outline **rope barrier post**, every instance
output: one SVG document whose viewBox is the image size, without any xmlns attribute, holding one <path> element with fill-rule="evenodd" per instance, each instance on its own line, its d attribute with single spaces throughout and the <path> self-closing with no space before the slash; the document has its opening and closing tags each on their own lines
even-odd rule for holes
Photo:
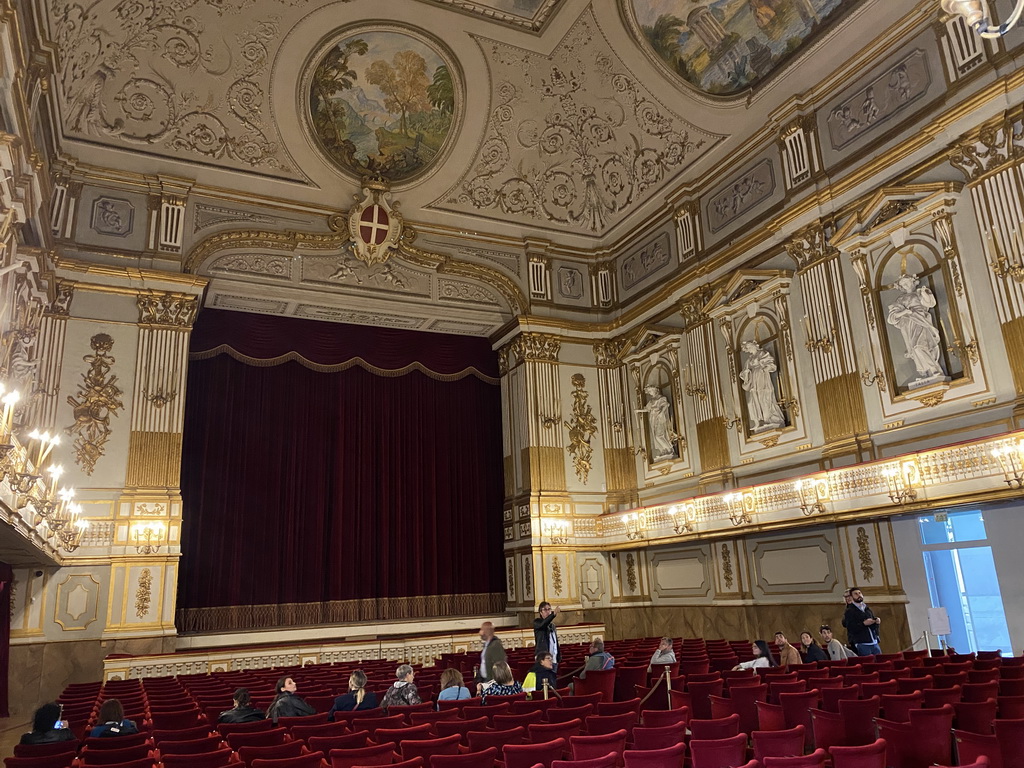
<svg viewBox="0 0 1024 768">
<path fill-rule="evenodd" d="M 669 710 L 673 709 L 672 704 L 672 698 L 671 694 L 672 690 L 671 685 L 671 679 L 670 668 L 667 664 L 664 668 L 663 675 L 666 682 L 667 700 L 667 709 Z"/>
<path fill-rule="evenodd" d="M 545 677 L 542 681 L 543 689 L 543 699 L 548 701 L 549 697 L 550 683 Z"/>
</svg>

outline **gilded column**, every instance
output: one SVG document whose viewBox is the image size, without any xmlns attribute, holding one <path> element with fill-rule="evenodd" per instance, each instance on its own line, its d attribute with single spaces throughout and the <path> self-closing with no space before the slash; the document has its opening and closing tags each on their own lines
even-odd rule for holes
<svg viewBox="0 0 1024 768">
<path fill-rule="evenodd" d="M 794 235 L 785 245 L 798 266 L 797 277 L 800 284 L 805 313 L 801 321 L 804 337 L 804 345 L 810 356 L 820 410 L 820 417 L 825 443 L 824 456 L 859 454 L 866 448 L 868 427 L 861 380 L 858 372 L 841 270 L 840 251 L 829 245 L 827 233 L 820 223 L 816 223 Z"/>
<path fill-rule="evenodd" d="M 632 422 L 628 400 L 627 370 L 620 357 L 626 339 L 619 338 L 593 344 L 593 348 L 598 369 L 598 383 L 602 428 L 599 432 L 602 436 L 607 493 L 610 494 L 609 503 L 637 505 L 637 476 L 631 437 Z"/>
<path fill-rule="evenodd" d="M 54 432 L 57 426 L 57 411 L 60 399 L 60 383 L 67 325 L 74 289 L 73 282 L 58 280 L 56 286 L 56 298 L 47 307 L 42 317 L 39 333 L 37 379 L 30 406 L 31 412 L 28 422 L 40 430 Z"/>
</svg>

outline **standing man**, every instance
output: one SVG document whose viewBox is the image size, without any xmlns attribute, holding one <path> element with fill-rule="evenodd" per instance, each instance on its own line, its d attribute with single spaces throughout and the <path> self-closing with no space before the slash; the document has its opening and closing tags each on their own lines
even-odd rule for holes
<svg viewBox="0 0 1024 768">
<path fill-rule="evenodd" d="M 842 625 L 846 631 L 846 647 L 853 650 L 853 646 L 851 645 L 849 627 L 847 629 L 845 613 L 842 619 Z M 844 605 L 844 611 L 852 602 L 849 588 L 843 593 Z"/>
<path fill-rule="evenodd" d="M 535 654 L 547 653 L 551 654 L 556 670 L 560 657 L 558 640 L 554 619 L 560 613 L 560 609 L 545 601 L 538 606 L 539 618 L 534 619 L 533 623 L 535 640 Z"/>
<path fill-rule="evenodd" d="M 850 594 L 852 602 L 847 606 L 844 615 L 843 622 L 848 631 L 851 645 L 859 656 L 877 655 L 881 653 L 879 642 L 879 631 L 880 619 L 876 617 L 864 601 L 864 597 L 859 587 L 851 587 Z"/>
<path fill-rule="evenodd" d="M 493 623 L 488 621 L 481 624 L 480 635 L 483 646 L 481 654 L 481 659 L 477 675 L 476 682 L 485 682 L 492 679 L 495 663 L 507 661 L 507 656 L 501 641 L 495 636 Z"/>
</svg>

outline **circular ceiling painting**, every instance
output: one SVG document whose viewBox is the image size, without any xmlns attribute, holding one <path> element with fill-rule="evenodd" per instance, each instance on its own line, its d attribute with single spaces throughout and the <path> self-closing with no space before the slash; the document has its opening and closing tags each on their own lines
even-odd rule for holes
<svg viewBox="0 0 1024 768">
<path fill-rule="evenodd" d="M 324 51 L 307 75 L 310 128 L 320 147 L 341 169 L 357 177 L 376 174 L 394 183 L 412 179 L 427 170 L 444 152 L 460 106 L 461 93 L 451 55 L 442 52 L 440 45 L 403 31 L 373 29 L 347 32 Z"/>
<path fill-rule="evenodd" d="M 656 56 L 676 74 L 698 89 L 710 94 L 730 95 L 751 87 L 779 68 L 811 39 L 835 21 L 858 0 L 626 0 L 642 35 Z"/>
</svg>

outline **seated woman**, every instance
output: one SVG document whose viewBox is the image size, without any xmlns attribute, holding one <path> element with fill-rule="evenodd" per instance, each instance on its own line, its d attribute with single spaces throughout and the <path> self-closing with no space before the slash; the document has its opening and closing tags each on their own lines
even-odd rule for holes
<svg viewBox="0 0 1024 768">
<path fill-rule="evenodd" d="M 106 737 L 114 737 L 138 734 L 138 729 L 133 721 L 125 719 L 122 704 L 118 699 L 111 698 L 106 700 L 102 705 L 98 714 L 97 720 L 99 724 L 92 729 L 89 734 L 89 738 Z"/>
<path fill-rule="evenodd" d="M 777 665 L 767 644 L 764 640 L 755 640 L 752 646 L 752 652 L 754 657 L 751 661 L 742 662 L 733 667 L 733 670 L 751 670 L 764 667 L 776 667 Z"/>
<path fill-rule="evenodd" d="M 447 668 L 442 674 L 440 678 L 440 692 L 437 697 L 437 701 L 460 700 L 468 699 L 473 696 L 464 684 L 464 677 L 460 671 L 452 668 Z"/>
<path fill-rule="evenodd" d="M 557 678 L 554 668 L 554 659 L 551 653 L 541 652 L 536 655 L 536 662 L 527 675 L 521 689 L 528 692 L 543 691 L 545 680 L 552 691 L 557 688 Z M 544 698 L 540 696 L 530 698 Z"/>
<path fill-rule="evenodd" d="M 251 722 L 266 719 L 263 711 L 253 706 L 248 688 L 240 687 L 234 692 L 233 699 L 234 707 L 219 714 L 218 722 L 232 724 Z"/>
<path fill-rule="evenodd" d="M 801 633 L 800 637 L 802 649 L 802 655 L 804 663 L 809 663 L 819 661 L 826 661 L 828 658 L 823 648 L 817 644 L 809 631 L 806 630 Z"/>
<path fill-rule="evenodd" d="M 524 692 L 522 685 L 514 680 L 510 667 L 504 660 L 494 664 L 492 680 L 477 685 L 477 693 L 483 697 L 481 704 L 486 704 L 487 697 L 513 695 Z"/>
<path fill-rule="evenodd" d="M 386 692 L 381 706 L 386 709 L 392 706 L 399 706 L 414 705 L 422 703 L 416 686 L 413 682 L 414 676 L 414 669 L 409 664 L 402 664 L 396 670 L 396 681 Z"/>
<path fill-rule="evenodd" d="M 367 677 L 362 670 L 355 670 L 350 676 L 348 683 L 348 692 L 336 698 L 328 714 L 328 719 L 334 721 L 334 712 L 343 712 L 375 709 L 378 705 L 377 695 L 371 691 L 366 691 Z"/>
<path fill-rule="evenodd" d="M 303 699 L 296 695 L 297 685 L 292 677 L 286 676 L 278 680 L 275 688 L 277 695 L 267 710 L 266 717 L 276 724 L 281 717 L 300 717 L 316 714 L 316 710 Z"/>
<path fill-rule="evenodd" d="M 46 744 L 74 740 L 75 738 L 72 732 L 61 719 L 62 711 L 61 706 L 54 702 L 49 702 L 38 708 L 34 714 L 32 731 L 23 734 L 19 743 L 27 745 Z"/>
</svg>

